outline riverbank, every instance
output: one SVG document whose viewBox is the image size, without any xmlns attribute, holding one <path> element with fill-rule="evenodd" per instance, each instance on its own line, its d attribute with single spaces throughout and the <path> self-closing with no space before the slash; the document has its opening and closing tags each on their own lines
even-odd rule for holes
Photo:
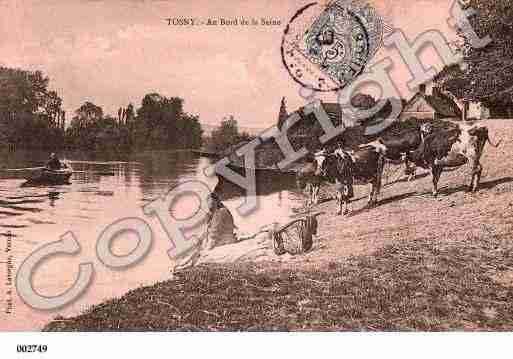
<svg viewBox="0 0 513 359">
<path fill-rule="evenodd" d="M 481 190 L 474 194 L 466 193 L 463 185 L 468 179 L 468 168 L 443 173 L 440 184 L 440 196 L 435 199 L 430 195 L 431 178 L 421 173 L 415 182 L 405 182 L 399 167 L 388 168 L 378 206 L 371 209 L 364 209 L 367 187 L 356 187 L 356 200 L 351 203 L 352 213 L 348 218 L 334 215 L 336 204 L 329 200 L 330 190 L 325 190 L 326 200 L 313 210 L 325 212 L 319 219 L 319 235 L 315 239 L 313 251 L 284 262 L 261 262 L 256 264 L 204 266 L 192 269 L 177 279 L 133 290 L 120 298 L 110 300 L 93 307 L 81 315 L 70 318 L 59 318 L 44 327 L 48 331 L 87 330 L 385 330 L 513 330 L 513 306 L 511 302 L 513 287 L 513 170 L 511 163 L 513 124 L 505 121 L 486 121 L 492 141 L 504 140 L 498 150 L 488 145 L 481 161 L 484 168 Z"/>
<path fill-rule="evenodd" d="M 370 256 L 359 256 L 340 263 L 334 262 L 320 268 L 301 271 L 269 265 L 219 266 L 202 266 L 185 272 L 177 279 L 134 290 L 120 298 L 107 301 L 74 318 L 60 318 L 45 326 L 45 331 L 194 331 L 225 330 L 229 331 L 348 330 L 513 330 L 512 288 L 504 284 L 502 276 L 492 280 L 494 273 L 513 266 L 513 249 L 498 238 L 479 238 L 470 242 L 441 245 L 426 239 L 421 239 L 385 247 Z"/>
</svg>

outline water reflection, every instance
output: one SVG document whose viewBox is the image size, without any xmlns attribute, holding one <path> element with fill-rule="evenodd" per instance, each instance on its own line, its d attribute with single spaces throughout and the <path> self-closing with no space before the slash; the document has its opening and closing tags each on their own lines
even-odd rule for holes
<svg viewBox="0 0 513 359">
<path fill-rule="evenodd" d="M 285 174 L 279 174 L 269 171 L 256 172 L 256 192 L 261 197 L 268 196 L 277 193 L 279 201 L 283 200 L 283 196 L 282 192 L 291 190 L 295 188 L 295 178 L 293 175 Z M 227 200 L 240 197 L 246 194 L 245 190 L 232 182 L 223 177 L 218 180 L 218 184 L 215 188 L 215 190 L 220 196 L 222 200 Z"/>
<path fill-rule="evenodd" d="M 84 159 L 84 154 L 65 154 L 65 158 L 74 170 L 71 184 L 55 186 L 23 186 L 23 174 L 8 172 L 0 172 L 0 227 L 21 228 L 39 223 L 58 223 L 69 214 L 74 218 L 90 219 L 96 216 L 93 212 L 104 212 L 110 210 L 100 205 L 106 201 L 119 201 L 128 202 L 136 206 L 140 206 L 158 197 L 184 180 L 199 179 L 218 192 L 223 200 L 237 207 L 241 196 L 245 196 L 245 190 L 224 179 L 219 180 L 204 175 L 204 168 L 210 164 L 209 160 L 197 157 L 186 151 L 155 151 L 139 153 L 126 158 L 126 161 L 109 161 L 96 155 L 97 161 Z M 278 175 L 268 172 L 257 172 L 257 191 L 260 201 L 270 201 L 275 206 L 282 208 L 289 197 L 298 198 L 290 189 L 294 187 L 294 177 L 287 175 Z M 11 154 L 5 157 L 6 168 L 39 166 L 44 162 L 44 156 L 40 153 L 19 152 L 18 156 Z M 50 217 L 42 221 L 40 217 Z M 34 215 L 41 213 L 39 217 Z"/>
<path fill-rule="evenodd" d="M 59 195 L 60 193 L 56 191 L 52 191 L 48 193 L 48 194 L 50 201 L 50 206 L 54 207 L 55 205 L 55 201 L 59 199 Z"/>
<path fill-rule="evenodd" d="M 236 209 L 243 204 L 244 191 L 228 181 L 219 181 L 214 177 L 206 177 L 203 170 L 210 165 L 209 160 L 197 157 L 187 152 L 156 151 L 115 158 L 108 156 L 66 153 L 64 157 L 71 165 L 74 171 L 70 185 L 22 187 L 24 176 L 0 171 L 0 233 L 10 231 L 16 236 L 15 251 L 18 265 L 37 248 L 44 244 L 58 240 L 66 232 L 73 231 L 83 248 L 79 258 L 65 258 L 53 260 L 44 265 L 44 270 L 36 272 L 34 279 L 37 288 L 46 294 L 59 293 L 67 289 L 76 274 L 76 267 L 79 262 L 95 261 L 95 242 L 100 232 L 109 224 L 126 217 L 143 216 L 141 207 L 167 192 L 181 181 L 199 179 L 220 193 L 226 205 L 233 213 L 236 224 L 242 233 L 253 233 L 269 222 L 286 222 L 293 213 L 293 208 L 299 206 L 301 198 L 293 191 L 294 181 L 290 176 L 273 176 L 268 173 L 259 173 L 257 190 L 259 194 L 257 210 L 245 217 L 240 216 Z M 155 245 L 145 262 L 135 268 L 121 272 L 113 272 L 100 265 L 95 266 L 97 280 L 85 297 L 61 311 L 46 313 L 34 311 L 17 298 L 17 318 L 7 318 L 6 322 L 0 319 L 0 329 L 38 329 L 48 320 L 58 314 L 67 315 L 76 314 L 88 306 L 113 296 L 119 296 L 134 287 L 166 279 L 170 264 L 167 252 L 172 246 L 157 222 L 146 217 L 155 232 Z M 20 152 L 16 154 L 4 154 L 4 168 L 36 167 L 44 163 L 47 153 Z"/>
</svg>

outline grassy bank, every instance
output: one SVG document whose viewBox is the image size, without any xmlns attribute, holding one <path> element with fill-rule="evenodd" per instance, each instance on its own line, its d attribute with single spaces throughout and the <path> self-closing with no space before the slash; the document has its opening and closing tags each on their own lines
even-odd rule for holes
<svg viewBox="0 0 513 359">
<path fill-rule="evenodd" d="M 177 279 L 133 290 L 122 297 L 105 302 L 74 318 L 59 318 L 45 326 L 46 331 L 138 331 L 263 330 L 461 330 L 513 330 L 513 306 L 511 301 L 513 290 L 509 285 L 513 277 L 513 249 L 510 243 L 497 237 L 470 239 L 465 243 L 453 242 L 442 244 L 424 238 L 408 242 L 404 241 L 380 249 L 370 256 L 353 257 L 344 262 L 330 263 L 316 269 L 295 270 L 267 265 L 227 266 L 201 266 L 184 273 Z"/>
</svg>

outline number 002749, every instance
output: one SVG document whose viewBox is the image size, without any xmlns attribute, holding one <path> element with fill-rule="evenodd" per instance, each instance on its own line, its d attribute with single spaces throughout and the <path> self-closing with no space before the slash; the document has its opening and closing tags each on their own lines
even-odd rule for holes
<svg viewBox="0 0 513 359">
<path fill-rule="evenodd" d="M 36 352 L 43 353 L 47 351 L 47 345 L 17 345 L 17 352 L 25 353 Z"/>
</svg>

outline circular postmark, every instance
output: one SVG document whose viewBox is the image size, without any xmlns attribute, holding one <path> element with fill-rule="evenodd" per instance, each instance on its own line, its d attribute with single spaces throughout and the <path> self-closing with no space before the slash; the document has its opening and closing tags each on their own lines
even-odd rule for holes
<svg viewBox="0 0 513 359">
<path fill-rule="evenodd" d="M 375 10 L 369 5 L 358 1 L 342 0 L 335 0 L 326 5 L 315 3 L 308 4 L 298 10 L 287 24 L 283 35 L 281 47 L 282 62 L 293 80 L 305 87 L 316 91 L 327 92 L 340 90 L 363 72 L 365 67 L 381 45 L 383 30 L 383 22 Z"/>
</svg>

